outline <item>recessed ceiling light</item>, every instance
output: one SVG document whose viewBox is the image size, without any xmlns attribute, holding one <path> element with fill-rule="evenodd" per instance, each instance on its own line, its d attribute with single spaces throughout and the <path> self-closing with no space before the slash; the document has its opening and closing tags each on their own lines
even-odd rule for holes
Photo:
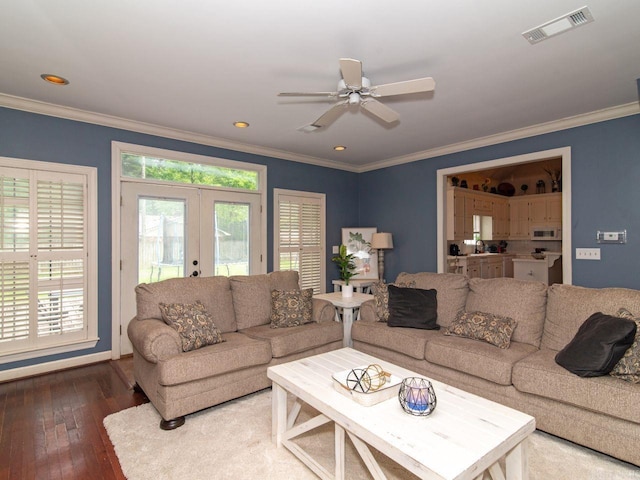
<svg viewBox="0 0 640 480">
<path fill-rule="evenodd" d="M 333 149 L 336 151 L 342 151 L 346 150 L 347 147 L 342 145 L 338 145 L 333 147 Z"/>
<path fill-rule="evenodd" d="M 57 85 L 68 85 L 69 81 L 66 79 L 60 76 L 52 74 L 42 74 L 41 77 L 44 80 L 52 84 Z"/>
<path fill-rule="evenodd" d="M 233 123 L 234 126 L 238 128 L 245 128 L 249 127 L 249 123 L 247 122 L 241 121 L 237 121 Z"/>
</svg>

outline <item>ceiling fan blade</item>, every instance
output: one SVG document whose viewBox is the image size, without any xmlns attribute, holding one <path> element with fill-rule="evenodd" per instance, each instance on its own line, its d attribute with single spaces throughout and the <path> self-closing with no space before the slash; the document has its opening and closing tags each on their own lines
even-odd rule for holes
<svg viewBox="0 0 640 480">
<path fill-rule="evenodd" d="M 331 124 L 345 111 L 348 101 L 345 101 L 338 103 L 332 107 L 321 116 L 312 123 L 308 125 L 299 128 L 298 130 L 309 133 Z"/>
<path fill-rule="evenodd" d="M 342 76 L 348 88 L 359 90 L 362 86 L 362 63 L 358 60 L 347 58 L 343 58 L 339 59 Z"/>
<path fill-rule="evenodd" d="M 338 96 L 338 92 L 282 92 L 277 94 L 280 96 L 286 97 L 290 96 L 321 96 L 333 98 Z"/>
<path fill-rule="evenodd" d="M 397 112 L 378 101 L 372 98 L 365 99 L 361 103 L 361 107 L 384 121 L 390 123 L 399 120 L 399 115 Z"/>
<path fill-rule="evenodd" d="M 431 91 L 435 89 L 435 82 L 431 76 L 419 79 L 373 86 L 370 89 L 372 95 L 377 97 L 426 92 Z"/>
</svg>

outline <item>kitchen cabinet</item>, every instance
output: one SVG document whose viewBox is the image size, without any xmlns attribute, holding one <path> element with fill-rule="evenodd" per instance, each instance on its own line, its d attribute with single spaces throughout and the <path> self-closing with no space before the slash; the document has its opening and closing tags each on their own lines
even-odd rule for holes
<svg viewBox="0 0 640 480">
<path fill-rule="evenodd" d="M 530 235 L 529 228 L 529 197 L 525 196 L 513 197 L 509 199 L 509 209 L 510 219 L 509 224 L 510 230 L 509 235 L 509 239 L 516 240 L 528 240 Z"/>
<path fill-rule="evenodd" d="M 482 196 L 478 194 L 473 194 L 474 200 L 474 210 L 473 214 L 483 216 L 491 216 L 493 212 L 492 205 L 492 199 L 483 195 Z"/>
<path fill-rule="evenodd" d="M 513 260 L 515 257 L 515 255 L 504 255 L 502 256 L 503 266 L 503 277 L 507 277 L 512 278 L 514 277 L 514 267 Z"/>
<path fill-rule="evenodd" d="M 470 278 L 481 278 L 481 262 L 479 258 L 468 258 L 466 264 L 466 270 L 465 274 Z"/>
<path fill-rule="evenodd" d="M 464 240 L 473 238 L 473 231 L 474 199 L 471 193 L 465 189 L 454 188 L 447 191 L 447 240 Z"/>
<path fill-rule="evenodd" d="M 530 197 L 529 204 L 529 221 L 531 225 L 547 226 L 554 224 L 558 224 L 562 222 L 562 193 L 552 193 L 550 194 L 543 194 Z"/>
<path fill-rule="evenodd" d="M 508 199 L 496 197 L 496 198 L 492 200 L 492 213 L 493 223 L 492 230 L 493 232 L 492 239 L 504 239 L 509 238 L 510 231 L 509 228 L 510 221 L 509 216 L 509 206 Z"/>
<path fill-rule="evenodd" d="M 498 278 L 503 277 L 503 259 L 498 256 L 489 256 L 481 258 L 481 278 L 485 279 Z"/>
</svg>

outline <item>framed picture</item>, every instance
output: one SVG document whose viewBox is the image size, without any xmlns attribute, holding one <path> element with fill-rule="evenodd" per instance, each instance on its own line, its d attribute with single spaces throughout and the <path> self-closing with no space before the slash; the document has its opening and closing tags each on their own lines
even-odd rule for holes
<svg viewBox="0 0 640 480">
<path fill-rule="evenodd" d="M 347 245 L 347 252 L 355 256 L 356 270 L 357 275 L 353 277 L 354 280 L 367 279 L 378 279 L 378 273 L 377 251 L 371 249 L 371 241 L 373 233 L 377 233 L 377 228 L 351 227 L 353 228 L 342 228 L 342 244 Z"/>
</svg>

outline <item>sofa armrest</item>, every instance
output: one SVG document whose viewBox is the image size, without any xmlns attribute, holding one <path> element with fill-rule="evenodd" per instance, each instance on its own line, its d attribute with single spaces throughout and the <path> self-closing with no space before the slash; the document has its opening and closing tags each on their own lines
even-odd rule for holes
<svg viewBox="0 0 640 480">
<path fill-rule="evenodd" d="M 375 304 L 375 300 L 368 300 L 361 304 L 360 311 L 360 316 L 358 321 L 362 321 L 372 323 L 378 321 L 378 318 L 376 312 Z"/>
<path fill-rule="evenodd" d="M 162 321 L 157 319 L 151 319 L 139 320 L 135 317 L 129 322 L 128 331 L 128 336 L 134 347 L 146 360 L 152 363 L 159 363 L 157 362 L 182 353 L 182 343 L 179 335 L 176 330 L 166 324 Z"/>
<path fill-rule="evenodd" d="M 332 303 L 324 299 L 312 298 L 313 306 L 312 316 L 312 320 L 317 323 L 335 320 L 335 308 Z"/>
</svg>

